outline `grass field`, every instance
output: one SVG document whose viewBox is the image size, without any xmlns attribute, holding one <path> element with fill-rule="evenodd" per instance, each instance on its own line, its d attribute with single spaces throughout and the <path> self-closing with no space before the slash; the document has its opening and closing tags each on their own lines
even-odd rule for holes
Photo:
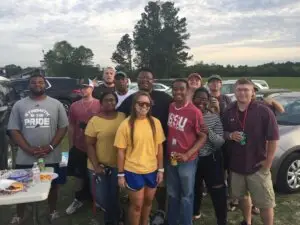
<svg viewBox="0 0 300 225">
<path fill-rule="evenodd" d="M 253 77 L 253 79 L 260 80 L 258 79 L 264 80 L 269 84 L 270 88 L 284 88 L 294 90 L 300 90 L 300 77 Z M 227 77 L 223 79 L 225 80 L 229 80 L 232 79 L 236 80 L 238 78 L 234 77 Z"/>
<path fill-rule="evenodd" d="M 58 203 L 58 209 L 62 217 L 53 223 L 55 225 L 95 225 L 95 221 L 102 221 L 102 214 L 100 211 L 95 218 L 93 215 L 91 202 L 86 204 L 79 210 L 79 212 L 71 216 L 65 215 L 65 210 L 72 201 L 74 196 L 74 180 L 70 177 L 67 183 L 61 187 L 61 190 Z M 300 192 L 295 194 L 285 195 L 276 194 L 277 207 L 275 209 L 275 225 L 296 225 L 300 224 Z M 197 225 L 215 225 L 216 223 L 214 213 L 211 202 L 210 197 L 206 196 L 204 199 L 203 206 L 202 218 L 193 224 Z M 0 206 L 0 225 L 8 225 L 11 218 L 15 212 L 15 206 Z M 242 218 L 240 211 L 228 212 L 228 225 L 238 225 Z M 47 214 L 47 206 L 46 201 L 40 203 L 40 213 L 42 225 L 49 224 L 46 218 Z M 258 225 L 262 225 L 259 216 L 253 216 L 253 224 Z M 62 144 L 64 150 L 68 149 L 67 141 L 65 138 Z M 29 218 L 25 225 L 32 225 L 32 220 Z M 126 209 L 126 204 L 122 206 Z M 154 204 L 154 210 L 155 208 L 155 202 Z"/>
</svg>

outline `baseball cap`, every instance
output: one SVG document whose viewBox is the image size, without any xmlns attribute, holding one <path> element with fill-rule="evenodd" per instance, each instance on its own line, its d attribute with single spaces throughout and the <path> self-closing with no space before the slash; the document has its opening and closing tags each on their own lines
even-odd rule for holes
<svg viewBox="0 0 300 225">
<path fill-rule="evenodd" d="M 81 86 L 87 87 L 91 87 L 94 88 L 94 82 L 91 80 L 87 78 L 84 78 L 82 82 L 81 81 Z"/>
<path fill-rule="evenodd" d="M 192 73 L 188 76 L 188 80 L 189 79 L 193 77 L 196 77 L 200 79 L 201 81 L 202 79 L 202 78 L 200 74 L 198 73 Z"/>
<path fill-rule="evenodd" d="M 128 78 L 127 74 L 126 73 L 121 71 L 117 71 L 115 75 L 115 79 L 120 78 Z"/>
<path fill-rule="evenodd" d="M 214 74 L 215 75 L 211 75 L 208 79 L 207 81 L 208 83 L 213 80 L 217 80 L 222 81 L 222 79 L 220 75 Z"/>
</svg>

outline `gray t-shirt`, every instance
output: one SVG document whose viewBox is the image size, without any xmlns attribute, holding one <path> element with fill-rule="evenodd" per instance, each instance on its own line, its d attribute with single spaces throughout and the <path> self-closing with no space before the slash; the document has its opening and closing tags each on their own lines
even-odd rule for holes
<svg viewBox="0 0 300 225">
<path fill-rule="evenodd" d="M 29 97 L 19 100 L 13 107 L 9 120 L 8 126 L 8 130 L 19 130 L 23 135 L 26 140 L 31 146 L 35 147 L 49 145 L 53 139 L 56 133 L 57 129 L 67 127 L 68 125 L 68 120 L 65 109 L 61 103 L 57 100 L 48 96 L 45 99 L 38 101 L 33 100 Z M 38 159 L 19 148 L 17 153 L 16 164 L 23 165 L 31 165 Z M 47 164 L 58 163 L 61 161 L 61 151 L 58 145 L 54 150 L 45 157 L 45 161 Z"/>
</svg>

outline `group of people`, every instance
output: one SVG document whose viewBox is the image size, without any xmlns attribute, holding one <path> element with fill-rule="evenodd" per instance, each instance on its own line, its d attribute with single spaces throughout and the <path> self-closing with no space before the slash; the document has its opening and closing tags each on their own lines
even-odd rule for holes
<svg viewBox="0 0 300 225">
<path fill-rule="evenodd" d="M 283 111 L 273 100 L 261 101 L 255 100 L 255 87 L 251 80 L 243 78 L 238 80 L 235 85 L 235 95 L 237 100 L 233 102 L 225 95 L 221 95 L 222 79 L 218 74 L 208 78 L 207 88 L 203 87 L 202 78 L 198 73 L 191 73 L 187 79 L 176 79 L 172 84 L 172 97 L 163 92 L 153 90 L 153 72 L 146 68 L 140 69 L 137 79 L 139 91 L 135 92 L 128 90 L 128 79 L 126 74 L 109 67 L 104 72 L 102 85 L 96 87 L 93 81 L 88 79 L 81 83 L 82 99 L 71 105 L 68 118 L 61 103 L 45 94 L 45 78 L 39 74 L 35 74 L 29 79 L 30 96 L 21 100 L 14 105 L 10 118 L 8 128 L 12 138 L 19 147 L 16 162 L 18 168 L 30 168 L 37 159 L 43 157 L 47 166 L 53 167 L 55 172 L 61 175 L 59 145 L 67 131 L 70 149 L 67 175 L 76 177 L 74 200 L 66 210 L 67 215 L 73 214 L 89 199 L 93 199 L 96 206 L 104 212 L 104 224 L 125 224 L 125 214 L 120 204 L 119 197 L 120 189 L 126 190 L 129 199 L 128 218 L 130 225 L 166 224 L 173 225 L 191 225 L 193 221 L 200 218 L 204 183 L 212 200 L 218 225 L 227 225 L 228 196 L 234 200 L 238 200 L 244 219 L 240 225 L 251 225 L 251 212 L 253 205 L 259 209 L 264 225 L 273 225 L 275 198 L 271 178 L 270 170 L 279 137 L 274 111 Z M 64 175 L 53 181 L 49 196 L 50 221 L 57 219 L 59 215 L 56 209 L 58 186 L 66 182 Z M 21 224 L 25 219 L 25 205 L 17 205 L 17 215 L 12 218 L 12 224 Z M 154 197 L 157 202 L 157 210 L 149 222 Z"/>
</svg>

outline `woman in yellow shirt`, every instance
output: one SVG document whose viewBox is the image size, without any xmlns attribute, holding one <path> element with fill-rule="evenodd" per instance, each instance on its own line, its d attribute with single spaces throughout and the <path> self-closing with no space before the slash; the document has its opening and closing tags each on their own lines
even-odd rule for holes
<svg viewBox="0 0 300 225">
<path fill-rule="evenodd" d="M 114 145 L 118 148 L 118 183 L 121 188 L 127 188 L 129 191 L 129 198 L 130 202 L 128 215 L 130 220 L 130 225 L 148 225 L 149 215 L 152 207 L 152 203 L 156 190 L 158 184 L 162 182 L 164 170 L 163 167 L 163 149 L 162 144 L 165 139 L 164 133 L 161 124 L 159 120 L 151 116 L 151 110 L 152 104 L 150 94 L 140 91 L 134 95 L 131 114 L 127 119 L 122 122 L 117 132 Z"/>
<path fill-rule="evenodd" d="M 112 224 L 123 223 L 121 213 L 118 196 L 117 161 L 117 150 L 114 146 L 114 141 L 117 130 L 119 126 L 125 118 L 125 114 L 116 111 L 115 109 L 118 99 L 115 93 L 104 93 L 100 98 L 101 110 L 99 114 L 91 118 L 87 125 L 85 132 L 87 146 L 88 164 L 88 168 L 90 181 L 94 198 L 99 206 L 104 210 L 104 224 Z"/>
</svg>

